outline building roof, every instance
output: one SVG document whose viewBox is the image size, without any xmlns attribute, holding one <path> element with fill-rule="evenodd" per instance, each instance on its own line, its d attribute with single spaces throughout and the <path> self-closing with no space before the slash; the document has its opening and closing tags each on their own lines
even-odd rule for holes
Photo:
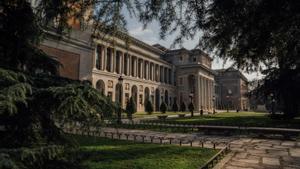
<svg viewBox="0 0 300 169">
<path fill-rule="evenodd" d="M 229 72 L 234 72 L 238 73 L 239 77 L 245 81 L 248 82 L 248 80 L 241 71 L 232 67 L 230 67 L 226 69 L 217 69 L 213 70 L 215 71 L 217 76 L 219 76 L 224 73 Z"/>
</svg>

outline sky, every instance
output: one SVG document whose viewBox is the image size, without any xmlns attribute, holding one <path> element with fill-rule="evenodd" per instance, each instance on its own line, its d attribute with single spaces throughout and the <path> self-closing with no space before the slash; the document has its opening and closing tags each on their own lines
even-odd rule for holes
<svg viewBox="0 0 300 169">
<path fill-rule="evenodd" d="M 167 35 L 165 39 L 164 40 L 160 39 L 159 34 L 159 23 L 155 22 L 154 22 L 150 24 L 144 29 L 142 24 L 135 18 L 132 18 L 127 15 L 125 15 L 127 22 L 127 28 L 130 35 L 142 41 L 151 45 L 159 43 L 161 45 L 167 48 L 170 48 L 172 43 L 176 36 L 176 33 L 170 34 L 172 35 Z M 231 66 L 233 62 L 232 61 L 228 61 L 224 63 L 224 61 L 216 56 L 212 56 L 214 59 L 212 65 L 212 69 L 218 69 L 227 68 Z M 185 40 L 182 46 L 187 49 L 191 49 L 195 48 L 199 40 L 200 32 L 198 37 L 197 35 L 194 39 Z M 250 81 L 254 79 L 260 78 L 263 76 L 259 73 L 253 73 L 249 74 L 245 72 L 242 73 L 248 78 L 249 82 Z M 179 48 L 178 45 L 177 48 Z"/>
</svg>

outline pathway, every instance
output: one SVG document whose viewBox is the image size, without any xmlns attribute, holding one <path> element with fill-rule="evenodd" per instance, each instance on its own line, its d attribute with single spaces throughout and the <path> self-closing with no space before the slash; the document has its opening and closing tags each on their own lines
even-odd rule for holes
<svg viewBox="0 0 300 169">
<path fill-rule="evenodd" d="M 205 144 L 209 144 L 209 142 L 215 142 L 219 143 L 228 142 L 230 143 L 231 153 L 226 156 L 220 163 L 216 168 L 223 169 L 300 169 L 300 141 L 289 141 L 269 139 L 244 138 L 234 137 L 212 136 L 204 136 L 196 133 L 188 134 L 174 133 L 158 132 L 146 130 L 117 129 L 111 128 L 102 128 L 103 132 L 117 132 L 140 135 L 171 138 L 178 138 L 190 139 L 194 140 L 193 146 L 201 146 L 200 141 L 204 139 L 208 142 Z M 221 148 L 225 144 L 220 144 L 217 148 Z M 205 147 L 212 147 L 212 144 L 209 145 L 205 145 Z"/>
</svg>

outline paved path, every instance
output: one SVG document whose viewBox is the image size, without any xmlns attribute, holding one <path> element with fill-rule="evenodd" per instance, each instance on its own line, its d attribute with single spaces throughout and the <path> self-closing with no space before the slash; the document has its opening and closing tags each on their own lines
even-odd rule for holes
<svg viewBox="0 0 300 169">
<path fill-rule="evenodd" d="M 218 165 L 218 168 L 225 169 L 300 169 L 300 141 L 289 141 L 269 139 L 242 138 L 236 137 L 210 136 L 205 136 L 194 133 L 190 134 L 172 133 L 159 132 L 144 130 L 115 129 L 113 128 L 104 128 L 103 131 L 112 132 L 116 132 L 116 131 L 124 133 L 141 135 L 150 136 L 162 137 L 183 138 L 187 139 L 189 138 L 194 140 L 193 146 L 200 146 L 199 141 L 204 139 L 208 142 L 205 144 L 209 144 L 209 141 L 218 142 L 220 143 L 225 142 L 229 142 L 231 149 L 231 153 L 221 161 L 221 165 Z M 221 148 L 223 144 L 220 144 L 217 148 Z M 205 147 L 213 146 L 211 145 L 205 145 Z"/>
</svg>

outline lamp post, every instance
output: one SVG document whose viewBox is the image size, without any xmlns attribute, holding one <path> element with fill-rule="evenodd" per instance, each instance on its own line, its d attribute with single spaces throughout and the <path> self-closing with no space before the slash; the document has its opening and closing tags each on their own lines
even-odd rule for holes
<svg viewBox="0 0 300 169">
<path fill-rule="evenodd" d="M 275 101 L 274 94 L 272 93 L 270 93 L 271 103 L 271 114 L 274 115 L 275 113 L 275 105 L 276 99 Z"/>
<path fill-rule="evenodd" d="M 229 99 L 232 94 L 232 92 L 229 88 L 228 90 L 228 93 L 226 97 L 227 99 L 227 112 L 229 112 Z"/>
<path fill-rule="evenodd" d="M 190 99 L 190 105 L 188 106 L 193 106 L 193 93 L 192 91 L 189 95 Z M 193 111 L 194 107 L 190 107 L 188 108 L 192 110 L 190 110 L 191 112 L 191 117 L 195 116 L 194 115 Z"/>
<path fill-rule="evenodd" d="M 121 124 L 121 119 L 122 105 L 122 89 L 123 79 L 121 75 L 118 79 L 119 89 L 119 97 L 117 101 L 118 102 L 120 107 L 117 112 L 117 123 L 120 124 Z"/>
<path fill-rule="evenodd" d="M 213 114 L 215 114 L 215 95 L 214 94 L 212 100 L 213 102 L 212 106 L 213 104 Z"/>
</svg>

